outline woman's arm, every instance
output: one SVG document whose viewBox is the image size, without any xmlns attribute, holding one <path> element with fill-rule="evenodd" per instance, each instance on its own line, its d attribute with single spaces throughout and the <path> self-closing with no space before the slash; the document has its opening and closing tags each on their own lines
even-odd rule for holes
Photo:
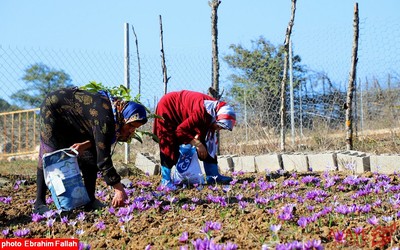
<svg viewBox="0 0 400 250">
<path fill-rule="evenodd" d="M 76 143 L 71 146 L 71 148 L 73 148 L 78 151 L 79 155 L 83 154 L 84 151 L 88 149 L 92 146 L 92 143 L 88 140 L 80 143 Z"/>
</svg>

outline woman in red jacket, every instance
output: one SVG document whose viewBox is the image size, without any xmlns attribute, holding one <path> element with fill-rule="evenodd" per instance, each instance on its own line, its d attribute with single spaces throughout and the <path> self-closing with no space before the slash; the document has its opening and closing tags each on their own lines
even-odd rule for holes
<svg viewBox="0 0 400 250">
<path fill-rule="evenodd" d="M 214 181 L 213 176 L 220 183 L 229 183 L 233 178 L 220 175 L 219 172 L 216 151 L 217 142 L 215 132 L 221 129 L 226 129 L 231 131 L 236 121 L 236 116 L 232 107 L 207 95 L 197 92 L 182 90 L 184 91 L 172 92 L 167 94 L 162 97 L 157 106 L 155 113 L 165 119 L 155 119 L 154 123 L 153 132 L 158 136 L 159 140 L 161 165 L 162 183 L 172 189 L 176 189 L 171 180 L 171 168 L 177 163 L 179 155 L 179 146 L 182 144 L 190 144 L 196 147 L 199 159 L 203 161 L 207 182 L 209 183 Z"/>
</svg>

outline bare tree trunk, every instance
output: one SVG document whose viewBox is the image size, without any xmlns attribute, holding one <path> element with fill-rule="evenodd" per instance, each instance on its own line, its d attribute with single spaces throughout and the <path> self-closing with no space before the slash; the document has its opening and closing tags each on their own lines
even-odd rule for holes
<svg viewBox="0 0 400 250">
<path fill-rule="evenodd" d="M 221 1 L 217 0 L 212 0 L 212 1 L 208 3 L 211 8 L 211 24 L 212 52 L 212 86 L 214 90 L 214 95 L 219 96 L 219 69 L 218 48 L 218 30 L 217 26 L 218 22 L 218 8 Z M 218 140 L 217 149 L 217 154 L 220 154 L 220 135 L 217 131 L 217 142 Z M 209 91 L 211 94 L 212 90 L 211 92 L 209 88 Z"/>
<path fill-rule="evenodd" d="M 347 150 L 353 150 L 353 126 L 352 107 L 354 87 L 356 85 L 354 84 L 356 77 L 356 69 L 358 58 L 357 56 L 358 52 L 358 48 L 359 26 L 359 22 L 358 3 L 355 3 L 354 10 L 354 17 L 353 24 L 354 30 L 352 60 L 349 80 L 347 92 L 346 104 L 345 109 L 346 107 L 346 121 L 345 125 L 346 129 L 346 146 Z"/>
<path fill-rule="evenodd" d="M 284 43 L 285 56 L 284 61 L 283 76 L 281 84 L 281 104 L 280 111 L 281 123 L 280 121 L 281 127 L 281 137 L 280 135 L 281 140 L 280 144 L 281 148 L 281 151 L 285 151 L 285 147 L 286 147 L 285 143 L 286 127 L 286 93 L 288 65 L 289 57 L 289 46 L 292 29 L 294 22 L 296 6 L 296 0 L 292 0 L 291 15 L 291 17 L 286 31 L 286 35 Z"/>
<path fill-rule="evenodd" d="M 135 37 L 136 52 L 137 56 L 138 64 L 138 91 L 139 97 L 140 99 L 141 91 L 141 71 L 140 58 L 139 54 L 138 41 L 137 36 L 135 32 L 134 26 L 132 24 L 132 30 Z"/>
<path fill-rule="evenodd" d="M 212 81 L 212 86 L 218 95 L 219 93 L 219 69 L 218 48 L 218 30 L 217 26 L 218 20 L 218 8 L 221 1 L 217 0 L 211 0 L 213 1 L 208 3 L 211 8 L 211 22 L 212 28 L 211 26 L 212 50 L 212 70 L 213 74 Z"/>
<path fill-rule="evenodd" d="M 168 93 L 167 92 L 167 88 L 169 79 L 167 76 L 167 68 L 165 62 L 165 54 L 163 44 L 163 32 L 162 23 L 162 19 L 161 15 L 159 15 L 160 29 L 160 37 L 161 55 L 162 62 L 161 63 L 163 74 L 164 90 L 164 94 Z"/>
</svg>

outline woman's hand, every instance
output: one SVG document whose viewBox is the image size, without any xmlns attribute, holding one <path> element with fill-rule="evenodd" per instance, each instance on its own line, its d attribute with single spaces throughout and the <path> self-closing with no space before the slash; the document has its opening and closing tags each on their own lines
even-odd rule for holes
<svg viewBox="0 0 400 250">
<path fill-rule="evenodd" d="M 197 151 L 197 152 L 199 159 L 204 160 L 207 158 L 208 152 L 206 148 L 201 142 L 201 141 L 195 138 L 190 143 L 191 145 L 196 147 Z"/>
<path fill-rule="evenodd" d="M 70 147 L 78 151 L 79 155 L 83 154 L 84 151 L 88 149 L 93 145 L 91 143 L 88 139 L 87 141 L 79 143 L 75 143 Z"/>
<path fill-rule="evenodd" d="M 112 202 L 112 206 L 115 207 L 120 207 L 125 205 L 125 201 L 126 201 L 128 197 L 126 193 L 122 184 L 120 183 L 118 183 L 113 186 L 115 193 Z"/>
</svg>

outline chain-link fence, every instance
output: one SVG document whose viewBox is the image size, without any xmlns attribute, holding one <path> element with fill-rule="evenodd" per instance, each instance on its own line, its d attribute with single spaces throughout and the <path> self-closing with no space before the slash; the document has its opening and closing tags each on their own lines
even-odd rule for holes
<svg viewBox="0 0 400 250">
<path fill-rule="evenodd" d="M 287 127 L 286 142 L 290 146 L 288 150 L 335 150 L 345 148 L 344 118 L 345 114 L 344 105 L 346 98 L 347 84 L 350 67 L 352 32 L 338 40 L 334 38 L 334 29 L 330 30 L 323 34 L 297 34 L 294 29 L 293 42 L 293 54 L 301 57 L 303 67 L 307 73 L 296 76 L 292 100 L 287 90 Z M 383 143 L 384 151 L 395 151 L 399 149 L 400 91 L 400 82 L 398 70 L 400 66 L 399 57 L 392 51 L 399 51 L 398 37 L 384 38 L 382 30 L 399 29 L 399 24 L 387 22 L 388 27 L 375 27 L 364 22 L 361 26 L 358 67 L 354 106 L 355 133 L 360 138 L 373 134 L 380 136 L 384 134 L 389 135 L 388 145 Z M 24 48 L 0 46 L 0 107 L 3 113 L 18 109 L 18 104 L 11 96 L 19 90 L 25 88 L 28 83 L 22 79 L 28 67 L 37 63 L 41 63 L 54 69 L 61 70 L 69 75 L 73 85 L 80 86 L 92 81 L 101 82 L 107 86 L 124 84 L 124 65 L 123 54 L 115 54 L 103 52 L 56 50 L 41 48 Z M 279 92 L 274 92 L 271 87 L 264 87 L 272 84 L 280 85 L 280 77 L 265 83 L 265 76 L 261 76 L 254 81 L 261 86 L 252 92 L 243 84 L 241 99 L 235 99 L 232 90 L 232 75 L 238 76 L 238 70 L 229 66 L 224 58 L 234 51 L 221 52 L 220 65 L 220 89 L 224 89 L 224 96 L 234 104 L 238 114 L 238 123 L 233 132 L 223 131 L 221 137 L 222 153 L 255 153 L 279 150 L 280 103 Z M 168 91 L 187 89 L 205 93 L 211 84 L 211 54 L 199 53 L 193 50 L 193 54 L 166 53 L 167 74 L 169 78 Z M 137 54 L 130 54 L 130 82 L 133 96 L 140 92 L 141 102 L 153 109 L 164 92 L 160 56 L 140 55 L 140 74 L 139 76 Z M 365 140 L 356 143 L 355 150 L 375 150 L 380 141 L 375 137 L 368 145 Z M 4 129 L 11 120 L 3 119 L 1 123 L 1 141 L 5 146 L 12 138 Z M 283 70 L 278 63 L 275 68 L 262 71 L 264 75 L 273 75 Z M 145 128 L 151 131 L 151 122 Z M 259 61 L 255 60 L 254 64 L 258 65 Z M 374 36 L 373 31 L 380 35 Z M 255 69 L 253 73 L 260 73 Z"/>
</svg>

